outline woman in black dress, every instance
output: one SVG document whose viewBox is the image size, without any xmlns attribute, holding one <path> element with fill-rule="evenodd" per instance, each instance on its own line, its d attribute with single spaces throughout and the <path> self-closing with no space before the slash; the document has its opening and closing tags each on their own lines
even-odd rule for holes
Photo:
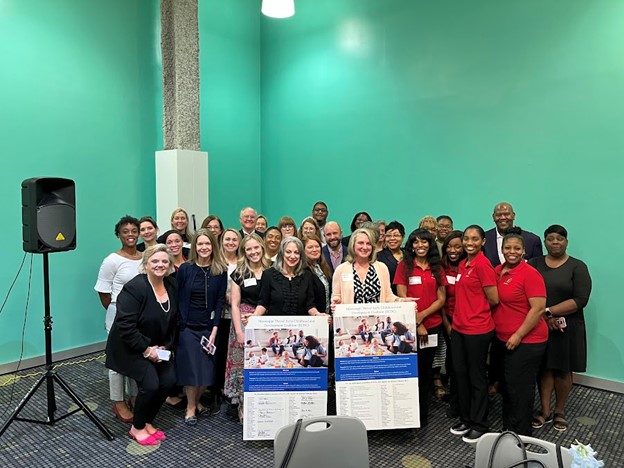
<svg viewBox="0 0 624 468">
<path fill-rule="evenodd" d="M 172 262 L 172 255 L 163 244 L 146 248 L 140 267 L 140 274 L 126 284 L 117 298 L 117 316 L 109 334 L 106 350 L 106 367 L 136 380 L 139 391 L 134 407 L 133 424 L 128 434 L 142 445 L 156 445 L 167 436 L 153 426 L 153 422 L 176 378 L 172 360 L 161 354 L 163 350 L 169 350 L 173 347 L 178 319 L 177 294 L 175 280 L 168 277 Z"/>
<path fill-rule="evenodd" d="M 185 419 L 186 424 L 194 426 L 197 422 L 197 415 L 207 414 L 210 410 L 200 405 L 200 397 L 206 389 L 216 383 L 214 355 L 207 351 L 216 343 L 216 336 L 224 305 L 227 283 L 227 268 L 216 239 L 212 233 L 206 229 L 199 229 L 191 245 L 190 260 L 179 267 L 177 278 L 179 286 L 180 316 L 180 330 L 177 351 L 177 384 L 186 386 L 187 405 Z M 201 343 L 204 336 L 210 343 L 205 346 Z M 212 396 L 217 395 L 218 391 L 213 391 Z"/>
<path fill-rule="evenodd" d="M 265 315 L 328 315 L 319 312 L 314 303 L 314 296 L 313 273 L 305 265 L 305 255 L 302 242 L 296 237 L 292 236 L 284 239 L 280 246 L 274 266 L 264 271 L 262 277 L 262 282 L 258 304 L 252 316 Z"/>
<path fill-rule="evenodd" d="M 553 421 L 554 428 L 559 431 L 566 431 L 568 424 L 565 415 L 565 406 L 572 387 L 572 372 L 585 372 L 587 356 L 586 335 L 583 308 L 587 305 L 592 287 L 591 277 L 585 263 L 568 255 L 566 251 L 568 246 L 567 231 L 562 225 L 552 225 L 544 232 L 544 243 L 548 253 L 545 257 L 532 258 L 528 263 L 541 273 L 545 281 L 547 296 L 545 317 L 550 331 L 543 363 L 539 378 L 539 388 L 541 404 L 541 411 L 534 417 L 532 425 L 536 429 Z M 551 414 L 551 398 L 554 390 L 555 396 L 555 411 Z M 565 326 L 560 323 L 565 320 Z"/>
<path fill-rule="evenodd" d="M 303 242 L 306 259 L 306 265 L 314 275 L 313 279 L 314 289 L 314 302 L 317 309 L 321 312 L 327 312 L 329 308 L 331 293 L 331 287 L 332 273 L 322 253 L 322 244 L 320 238 L 316 235 L 312 235 L 303 238 Z"/>
</svg>

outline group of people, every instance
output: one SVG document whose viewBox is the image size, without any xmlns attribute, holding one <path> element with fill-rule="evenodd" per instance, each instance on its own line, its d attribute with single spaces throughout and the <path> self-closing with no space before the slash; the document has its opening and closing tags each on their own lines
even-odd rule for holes
<svg viewBox="0 0 624 468">
<path fill-rule="evenodd" d="M 174 405 L 186 398 L 184 422 L 195 425 L 198 417 L 218 413 L 223 395 L 238 411 L 242 421 L 244 399 L 245 327 L 250 315 L 317 315 L 326 317 L 330 327 L 334 304 L 372 303 L 401 301 L 414 303 L 418 362 L 421 426 L 427 426 L 430 396 L 439 386 L 437 373 L 443 362 L 450 380 L 448 416 L 460 418 L 450 431 L 473 443 L 488 430 L 488 387 L 498 388 L 503 397 L 503 427 L 521 434 L 530 434 L 532 429 L 552 422 L 556 430 L 566 430 L 565 406 L 572 382 L 572 372 L 586 371 L 586 348 L 583 309 L 589 298 L 592 283 L 585 263 L 567 255 L 567 230 L 558 224 L 548 227 L 543 236 L 548 255 L 543 256 L 540 237 L 514 226 L 515 214 L 509 203 L 497 203 L 493 213 L 495 227 L 486 232 L 477 224 L 455 231 L 451 216 L 424 217 L 408 237 L 401 222 L 374 221 L 367 212 L 356 212 L 346 237 L 339 224 L 328 220 L 329 209 L 324 202 L 317 202 L 298 228 L 292 217 L 284 216 L 273 226 L 251 207 L 240 212 L 240 229 L 225 229 L 219 217 L 210 214 L 195 233 L 190 232 L 188 215 L 181 207 L 171 215 L 171 228 L 158 238 L 158 227 L 152 218 L 123 217 L 114 228 L 122 247 L 104 259 L 95 288 L 106 311 L 106 328 L 109 333 L 106 361 L 115 416 L 131 425 L 130 435 L 143 445 L 154 445 L 167 437 L 153 425 L 154 418 L 166 400 Z M 540 392 L 541 408 L 532 418 L 536 381 Z M 443 337 L 436 348 L 424 346 L 429 335 Z M 209 389 L 210 405 L 203 406 L 200 397 Z M 373 344 L 367 331 L 362 329 L 362 340 Z M 341 354 L 350 352 L 343 341 Z M 556 407 L 550 409 L 553 391 Z"/>
</svg>

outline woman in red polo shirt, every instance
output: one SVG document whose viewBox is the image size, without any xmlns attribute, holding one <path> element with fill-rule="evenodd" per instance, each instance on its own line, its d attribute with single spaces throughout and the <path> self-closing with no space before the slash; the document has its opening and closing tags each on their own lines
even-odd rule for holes
<svg viewBox="0 0 624 468">
<path fill-rule="evenodd" d="M 456 293 L 455 289 L 458 272 L 459 264 L 466 256 L 463 248 L 462 241 L 463 235 L 462 231 L 454 230 L 449 233 L 445 239 L 442 246 L 442 257 L 441 261 L 445 274 L 447 283 L 446 290 L 446 300 L 442 313 L 444 332 L 444 339 L 446 340 L 447 350 L 445 364 L 446 369 L 449 380 L 449 391 L 448 395 L 449 407 L 446 413 L 449 418 L 455 418 L 459 416 L 458 400 L 457 393 L 457 382 L 453 368 L 451 335 L 453 316 L 456 300 Z"/>
<path fill-rule="evenodd" d="M 443 331 L 441 310 L 444 305 L 446 296 L 445 288 L 446 280 L 440 262 L 439 252 L 433 236 L 427 229 L 416 229 L 409 236 L 406 243 L 403 260 L 398 264 L 394 280 L 399 297 L 410 297 L 417 298 L 417 312 L 416 316 L 418 341 L 418 372 L 420 415 L 421 428 L 428 424 L 428 407 L 433 386 L 434 374 L 432 368 L 436 347 L 421 347 L 427 344 L 429 335 L 437 335 L 441 340 Z"/>
<path fill-rule="evenodd" d="M 524 241 L 520 231 L 513 228 L 508 230 L 502 241 L 502 252 L 506 262 L 496 267 L 497 285 L 500 301 L 493 314 L 496 330 L 496 338 L 503 353 L 502 357 L 504 374 L 503 399 L 503 428 L 523 435 L 531 435 L 531 425 L 537 373 L 545 350 L 548 337 L 548 327 L 542 316 L 546 303 L 546 290 L 544 280 L 538 271 L 523 260 L 524 250 Z"/>
<path fill-rule="evenodd" d="M 451 433 L 463 436 L 464 441 L 470 443 L 476 442 L 484 433 L 488 432 L 488 405 L 486 363 L 489 345 L 494 337 L 494 324 L 490 308 L 499 303 L 496 285 L 496 275 L 489 261 L 482 252 L 482 248 L 485 244 L 485 233 L 479 225 L 472 225 L 464 230 L 462 242 L 467 258 L 460 262 L 456 282 L 456 301 L 451 334 L 453 361 L 457 381 L 460 422 L 451 427 Z"/>
</svg>

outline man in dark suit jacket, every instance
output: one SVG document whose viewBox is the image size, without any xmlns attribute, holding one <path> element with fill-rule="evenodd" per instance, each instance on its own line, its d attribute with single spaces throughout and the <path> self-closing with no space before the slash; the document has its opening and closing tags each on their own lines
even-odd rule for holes
<svg viewBox="0 0 624 468">
<path fill-rule="evenodd" d="M 325 224 L 325 237 L 327 244 L 322 248 L 322 252 L 326 260 L 328 265 L 333 273 L 337 266 L 345 261 L 348 254 L 347 249 L 342 243 L 342 231 L 338 223 L 331 221 Z"/>
<path fill-rule="evenodd" d="M 514 226 L 515 214 L 511 205 L 506 202 L 501 202 L 495 206 L 493 213 L 493 217 L 496 227 L 486 232 L 485 255 L 490 260 L 491 264 L 495 267 L 504 261 L 501 252 L 502 240 L 507 230 Z M 527 260 L 536 257 L 543 256 L 542 244 L 540 238 L 531 232 L 522 229 L 522 236 L 524 240 L 525 248 L 525 254 L 524 258 Z"/>
<path fill-rule="evenodd" d="M 255 228 L 258 217 L 257 211 L 254 208 L 248 207 L 245 208 L 240 211 L 240 222 L 241 228 L 239 232 L 242 238 L 252 233 L 256 233 L 258 235 L 262 238 L 265 236 L 259 231 L 255 230 Z"/>
</svg>

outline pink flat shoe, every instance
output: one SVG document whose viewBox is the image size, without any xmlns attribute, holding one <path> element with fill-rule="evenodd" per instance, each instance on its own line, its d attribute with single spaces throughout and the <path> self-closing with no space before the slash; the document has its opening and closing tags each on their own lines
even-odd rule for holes
<svg viewBox="0 0 624 468">
<path fill-rule="evenodd" d="M 144 439 L 140 440 L 133 434 L 129 432 L 130 437 L 136 441 L 139 445 L 146 446 L 150 446 L 157 445 L 159 444 L 159 440 L 155 439 L 153 435 L 148 436 Z"/>
<path fill-rule="evenodd" d="M 163 431 L 157 430 L 155 433 L 151 434 L 151 438 L 152 437 L 158 441 L 163 441 L 167 439 L 167 437 Z"/>
</svg>

